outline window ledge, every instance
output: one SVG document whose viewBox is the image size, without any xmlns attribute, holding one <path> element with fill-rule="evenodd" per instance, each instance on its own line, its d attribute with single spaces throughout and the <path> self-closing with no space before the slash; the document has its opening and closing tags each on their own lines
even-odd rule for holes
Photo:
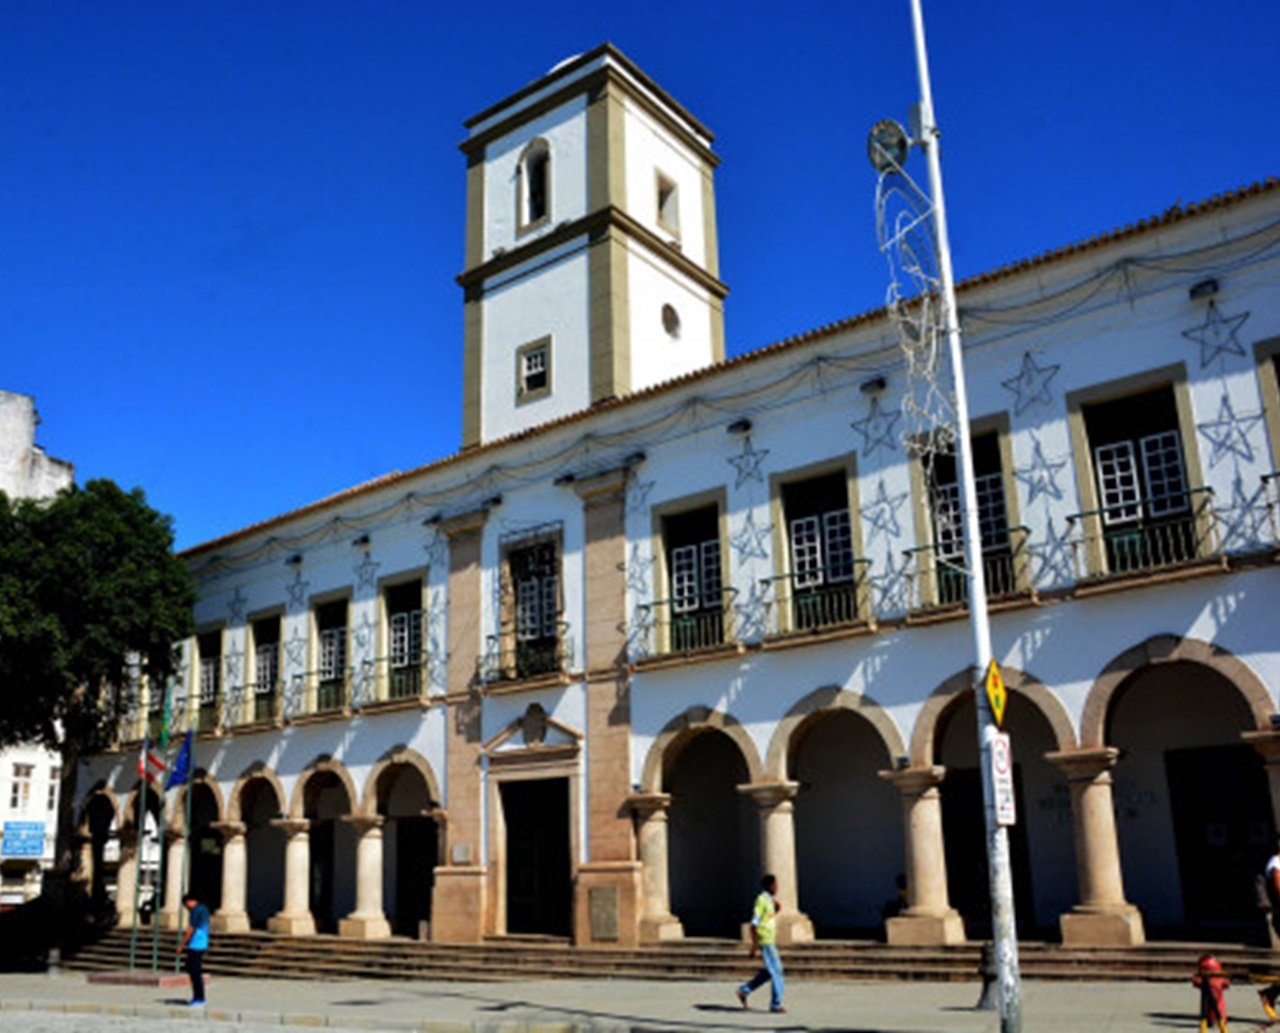
<svg viewBox="0 0 1280 1033">
<path fill-rule="evenodd" d="M 970 611 L 967 602 L 942 606 L 917 607 L 907 613 L 905 620 L 906 626 L 924 626 L 967 617 Z M 1017 593 L 988 599 L 988 613 L 995 613 L 1037 606 L 1041 600 L 1038 592 L 1034 589 L 1028 589 Z"/>
<path fill-rule="evenodd" d="M 363 704 L 360 708 L 360 712 L 370 714 L 418 709 L 425 710 L 431 706 L 433 699 L 428 695 L 414 695 L 402 698 L 378 700 Z"/>
<path fill-rule="evenodd" d="M 648 671 L 715 661 L 744 654 L 752 647 L 746 642 L 736 641 L 705 648 L 681 652 L 665 653 L 633 661 L 630 666 L 632 671 Z"/>
<path fill-rule="evenodd" d="M 276 732 L 284 726 L 284 720 L 267 719 L 265 720 L 257 720 L 235 724 L 223 734 L 233 737 L 244 734 L 253 734 L 263 732 Z"/>
<path fill-rule="evenodd" d="M 1160 584 L 1184 581 L 1228 572 L 1231 566 L 1225 556 L 1216 556 L 1207 559 L 1191 561 L 1184 564 L 1147 571 L 1133 573 L 1096 575 L 1077 581 L 1073 595 L 1080 598 Z"/>
<path fill-rule="evenodd" d="M 761 648 L 766 651 L 787 649 L 819 644 L 876 634 L 880 630 L 874 617 L 857 621 L 810 630 L 796 630 L 772 634 L 764 638 Z"/>
<path fill-rule="evenodd" d="M 349 720 L 351 716 L 351 709 L 346 707 L 314 713 L 302 714 L 288 718 L 285 723 L 294 726 L 302 726 L 342 720 Z"/>
<path fill-rule="evenodd" d="M 483 683 L 482 692 L 488 696 L 498 696 L 539 690 L 552 687 L 567 685 L 582 679 L 581 672 L 554 671 L 546 674 L 534 675 L 522 678 L 501 679 Z"/>
</svg>

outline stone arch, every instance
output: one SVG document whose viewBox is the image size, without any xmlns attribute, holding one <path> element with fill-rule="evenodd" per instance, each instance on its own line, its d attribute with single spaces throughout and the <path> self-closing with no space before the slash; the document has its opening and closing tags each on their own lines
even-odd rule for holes
<svg viewBox="0 0 1280 1033">
<path fill-rule="evenodd" d="M 207 770 L 197 767 L 191 780 L 190 788 L 200 783 L 210 790 L 214 798 L 217 820 L 221 821 L 226 818 L 227 810 L 223 795 L 217 781 L 210 776 Z M 185 784 L 175 796 L 168 821 L 168 825 L 171 829 L 185 831 L 186 797 L 189 787 Z"/>
<path fill-rule="evenodd" d="M 941 717 L 961 693 L 973 686 L 977 678 L 976 669 L 971 667 L 951 676 L 934 689 L 924 704 L 913 726 L 909 756 L 913 767 L 925 767 L 933 764 L 935 736 Z M 1078 745 L 1074 726 L 1064 704 L 1055 693 L 1037 679 L 1019 669 L 1002 665 L 1000 669 L 1007 689 L 1029 701 L 1046 720 L 1051 730 L 1057 751 L 1072 750 Z"/>
<path fill-rule="evenodd" d="M 254 779 L 261 779 L 267 782 L 274 791 L 279 809 L 283 813 L 288 797 L 279 778 L 273 770 L 263 762 L 256 761 L 243 771 L 231 789 L 225 813 L 228 821 L 237 822 L 242 820 L 242 792 Z"/>
<path fill-rule="evenodd" d="M 700 732 L 711 730 L 723 732 L 736 744 L 743 757 L 752 783 L 762 781 L 764 769 L 754 743 L 743 725 L 734 717 L 726 712 L 695 705 L 669 721 L 655 739 L 649 750 L 643 767 L 642 784 L 646 792 L 662 792 L 664 764 L 669 757 L 674 755 L 673 751 Z"/>
<path fill-rule="evenodd" d="M 290 805 L 289 817 L 301 819 L 305 817 L 305 796 L 306 786 L 314 776 L 324 773 L 332 773 L 338 778 L 346 791 L 352 814 L 356 814 L 360 805 L 360 797 L 353 779 L 345 765 L 328 755 L 319 755 L 302 772 L 295 785 Z"/>
<path fill-rule="evenodd" d="M 858 714 L 870 723 L 886 747 L 890 761 L 906 754 L 905 743 L 897 724 L 885 709 L 871 697 L 832 685 L 820 688 L 808 694 L 791 707 L 779 723 L 769 743 L 763 768 L 768 778 L 786 781 L 788 756 L 796 733 L 812 719 L 823 713 L 843 710 Z"/>
<path fill-rule="evenodd" d="M 128 793 L 121 808 L 118 812 L 118 828 L 132 828 L 134 812 L 138 804 L 141 793 L 141 780 L 136 780 L 132 788 Z M 160 793 L 150 787 L 147 792 L 147 808 L 149 812 L 154 807 L 158 815 L 163 809 Z"/>
<path fill-rule="evenodd" d="M 1142 668 L 1177 662 L 1191 662 L 1211 668 L 1236 689 L 1254 719 L 1257 730 L 1270 729 L 1270 717 L 1275 709 L 1275 701 L 1264 683 L 1243 661 L 1225 649 L 1202 640 L 1170 634 L 1158 634 L 1126 650 L 1107 664 L 1092 686 L 1086 699 L 1081 720 L 1081 744 L 1085 747 L 1099 747 L 1105 745 L 1107 717 L 1117 690 L 1133 674 Z"/>
<path fill-rule="evenodd" d="M 112 809 L 113 820 L 118 829 L 122 820 L 121 804 L 117 795 L 103 780 L 99 780 L 86 794 L 82 801 L 76 827 L 79 833 L 84 834 L 88 832 L 88 823 L 89 809 L 96 797 L 103 797 L 107 799 Z"/>
<path fill-rule="evenodd" d="M 375 764 L 366 779 L 363 793 L 359 803 L 359 813 L 369 816 L 377 816 L 377 804 L 378 782 L 384 772 L 392 766 L 402 764 L 414 768 L 422 776 L 431 802 L 438 806 L 442 799 L 438 783 L 430 764 L 420 753 L 404 745 L 400 744 L 386 751 Z"/>
</svg>

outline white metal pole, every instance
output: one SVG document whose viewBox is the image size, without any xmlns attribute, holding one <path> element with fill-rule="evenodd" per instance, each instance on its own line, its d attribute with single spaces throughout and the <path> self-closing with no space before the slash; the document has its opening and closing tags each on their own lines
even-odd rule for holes
<svg viewBox="0 0 1280 1033">
<path fill-rule="evenodd" d="M 954 379 L 958 478 L 960 487 L 971 628 L 978 679 L 982 679 L 992 656 L 979 519 L 975 485 L 961 339 L 949 242 L 938 143 L 939 133 L 934 116 L 921 0 L 911 0 L 915 48 L 920 90 L 920 135 L 927 161 L 940 272 L 943 322 Z M 1007 829 L 996 822 L 991 767 L 991 741 L 997 731 L 985 692 L 975 686 L 975 692 L 992 914 L 994 949 L 998 968 L 1001 1033 L 1021 1033 L 1020 980 Z"/>
</svg>

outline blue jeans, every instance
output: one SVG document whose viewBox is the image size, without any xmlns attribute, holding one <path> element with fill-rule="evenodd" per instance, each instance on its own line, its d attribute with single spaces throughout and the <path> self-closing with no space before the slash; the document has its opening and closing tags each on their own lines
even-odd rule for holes
<svg viewBox="0 0 1280 1033">
<path fill-rule="evenodd" d="M 771 1009 L 781 1008 L 784 988 L 784 975 L 782 963 L 776 944 L 760 945 L 763 967 L 747 982 L 741 985 L 739 991 L 747 996 L 767 981 L 771 981 Z"/>
</svg>

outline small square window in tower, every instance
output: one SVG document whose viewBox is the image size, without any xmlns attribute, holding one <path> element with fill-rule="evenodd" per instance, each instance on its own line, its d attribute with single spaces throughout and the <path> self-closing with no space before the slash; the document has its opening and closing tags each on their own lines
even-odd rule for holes
<svg viewBox="0 0 1280 1033">
<path fill-rule="evenodd" d="M 659 640 L 675 653 L 717 645 L 726 639 L 726 605 L 722 571 L 718 508 L 715 504 L 665 517 L 662 522 L 669 595 L 665 605 L 657 605 L 659 621 L 665 620 L 666 627 L 660 630 Z"/>
<path fill-rule="evenodd" d="M 548 396 L 551 391 L 551 342 L 549 337 L 526 344 L 517 350 L 517 398 L 520 403 L 530 402 Z"/>
<path fill-rule="evenodd" d="M 992 597 L 1008 596 L 1018 590 L 1018 580 L 1008 520 L 998 433 L 993 432 L 974 436 L 971 442 L 985 580 L 988 594 Z M 943 606 L 967 603 L 968 588 L 965 562 L 963 524 L 957 462 L 954 453 L 936 454 L 928 471 L 930 511 L 933 534 L 933 555 L 936 577 L 937 603 Z"/>
<path fill-rule="evenodd" d="M 783 485 L 782 501 L 788 536 L 790 571 L 783 579 L 790 606 L 791 621 L 793 628 L 811 630 L 858 620 L 858 587 L 846 477 L 843 472 L 834 472 Z M 787 605 L 786 600 L 779 598 L 780 605 Z"/>
<path fill-rule="evenodd" d="M 668 177 L 659 172 L 656 177 L 656 198 L 657 220 L 660 227 L 678 239 L 680 234 L 678 185 Z"/>
<path fill-rule="evenodd" d="M 1164 387 L 1142 393 L 1082 407 L 1099 504 L 1096 516 L 1100 518 L 1106 566 L 1108 573 L 1129 573 L 1197 559 L 1202 547 L 1193 508 L 1198 492 L 1189 484 L 1173 388 Z"/>
</svg>

